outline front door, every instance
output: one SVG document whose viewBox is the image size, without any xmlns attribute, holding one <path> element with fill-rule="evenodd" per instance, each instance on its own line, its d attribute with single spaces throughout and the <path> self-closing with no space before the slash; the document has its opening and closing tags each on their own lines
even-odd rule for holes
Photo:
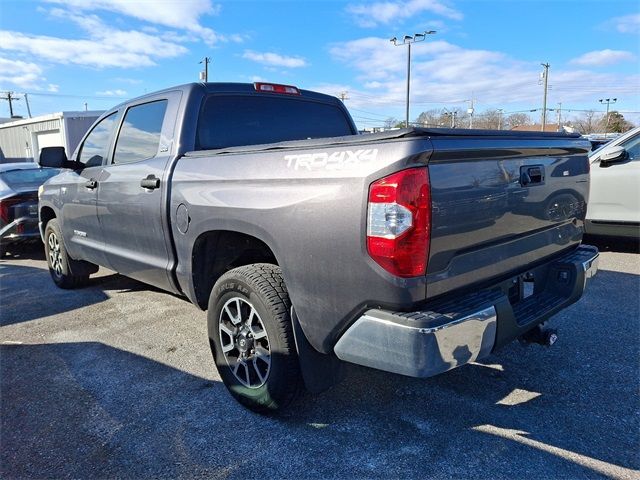
<svg viewBox="0 0 640 480">
<path fill-rule="evenodd" d="M 164 289 L 173 290 L 169 273 L 171 255 L 170 238 L 165 208 L 168 191 L 167 186 L 167 167 L 171 157 L 173 130 L 180 96 L 174 94 L 152 99 L 145 99 L 144 103 L 130 105 L 123 113 L 123 117 L 113 150 L 111 161 L 104 168 L 100 177 L 98 192 L 98 217 L 101 227 L 108 262 L 114 270 L 127 276 Z"/>
<path fill-rule="evenodd" d="M 85 138 L 75 159 L 81 165 L 78 169 L 65 171 L 61 177 L 60 194 L 62 206 L 61 225 L 66 248 L 71 258 L 80 258 L 96 264 L 109 267 L 104 252 L 104 243 L 97 215 L 97 192 L 98 182 L 103 170 L 103 162 L 109 155 L 110 145 L 117 121 L 117 112 L 113 112 L 96 124 Z"/>
</svg>

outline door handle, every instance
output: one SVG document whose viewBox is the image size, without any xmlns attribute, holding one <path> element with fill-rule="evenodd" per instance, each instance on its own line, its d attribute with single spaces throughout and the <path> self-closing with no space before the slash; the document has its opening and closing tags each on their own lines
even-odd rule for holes
<svg viewBox="0 0 640 480">
<path fill-rule="evenodd" d="M 141 180 L 140 185 L 143 188 L 152 190 L 160 187 L 160 179 L 156 177 L 152 174 L 150 174 L 145 178 Z"/>
<path fill-rule="evenodd" d="M 86 182 L 84 187 L 90 190 L 91 190 L 95 189 L 98 185 L 98 182 L 94 179 L 92 178 Z"/>
</svg>

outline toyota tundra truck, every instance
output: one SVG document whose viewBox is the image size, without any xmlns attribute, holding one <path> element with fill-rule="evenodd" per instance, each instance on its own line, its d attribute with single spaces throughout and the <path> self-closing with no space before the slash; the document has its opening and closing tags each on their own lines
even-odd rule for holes
<svg viewBox="0 0 640 480">
<path fill-rule="evenodd" d="M 342 379 L 346 362 L 413 377 L 430 377 L 485 357 L 516 338 L 550 344 L 557 337 L 541 325 L 554 314 L 580 299 L 588 279 L 597 271 L 598 249 L 581 244 L 589 185 L 588 142 L 574 134 L 409 128 L 360 135 L 344 105 L 336 98 L 286 85 L 270 84 L 195 83 L 171 88 L 128 101 L 108 110 L 87 133 L 70 159 L 60 147 L 43 148 L 39 164 L 64 169 L 39 190 L 39 223 L 52 280 L 60 289 L 84 286 L 98 265 L 186 298 L 207 312 L 209 344 L 220 376 L 230 393 L 250 410 L 267 411 L 285 407 L 304 388 L 318 393 Z"/>
</svg>

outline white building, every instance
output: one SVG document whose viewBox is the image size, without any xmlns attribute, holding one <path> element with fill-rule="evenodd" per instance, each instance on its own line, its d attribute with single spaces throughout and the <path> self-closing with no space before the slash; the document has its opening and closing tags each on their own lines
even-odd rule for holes
<svg viewBox="0 0 640 480">
<path fill-rule="evenodd" d="M 5 123 L 0 123 L 0 163 L 37 161 L 42 148 L 52 146 L 64 146 L 68 157 L 70 157 L 85 133 L 102 113 L 102 111 L 66 111 L 25 119 L 14 119 Z"/>
</svg>

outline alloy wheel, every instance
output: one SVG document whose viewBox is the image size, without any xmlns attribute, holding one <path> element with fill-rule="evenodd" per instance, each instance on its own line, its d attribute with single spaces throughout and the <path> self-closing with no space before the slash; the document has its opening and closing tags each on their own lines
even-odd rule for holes
<svg viewBox="0 0 640 480">
<path fill-rule="evenodd" d="M 236 378 L 243 386 L 250 388 L 258 388 L 265 384 L 269 374 L 271 363 L 271 351 L 268 336 L 262 320 L 253 305 L 245 299 L 238 297 L 233 297 L 226 302 L 221 310 L 218 322 L 220 341 L 222 352 L 228 365 Z"/>
<path fill-rule="evenodd" d="M 51 269 L 55 272 L 56 276 L 62 276 L 63 272 L 62 267 L 62 257 L 60 249 L 60 243 L 57 236 L 54 232 L 50 232 L 48 239 L 48 246 L 49 260 Z"/>
</svg>

